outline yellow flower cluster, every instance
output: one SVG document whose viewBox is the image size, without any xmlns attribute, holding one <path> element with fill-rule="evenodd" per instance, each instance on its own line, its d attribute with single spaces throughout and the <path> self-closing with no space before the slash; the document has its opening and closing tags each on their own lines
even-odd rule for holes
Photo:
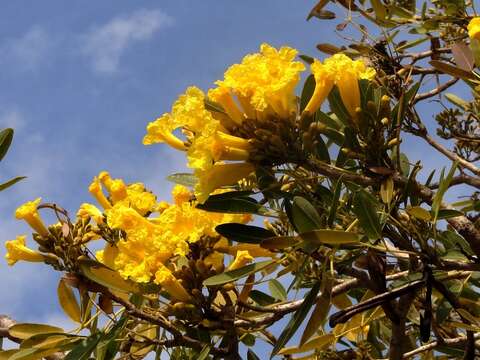
<svg viewBox="0 0 480 360">
<path fill-rule="evenodd" d="M 222 187 L 234 185 L 253 172 L 254 168 L 250 161 L 251 144 L 248 139 L 236 134 L 236 130 L 247 119 L 288 119 L 297 113 L 297 102 L 295 91 L 305 67 L 301 62 L 295 60 L 297 50 L 284 46 L 278 50 L 267 44 L 261 44 L 259 53 L 246 55 L 240 64 L 234 64 L 224 73 L 224 79 L 215 83 L 217 87 L 209 90 L 207 95 L 196 87 L 189 87 L 173 105 L 170 113 L 165 114 L 147 125 L 147 133 L 143 140 L 144 144 L 166 143 L 176 149 L 187 152 L 188 166 L 193 169 L 198 182 L 195 188 L 195 199 L 202 204 L 213 191 Z M 338 86 L 342 99 L 352 118 L 356 118 L 356 110 L 360 105 L 359 79 L 372 79 L 376 72 L 361 61 L 354 61 L 342 54 L 336 54 L 322 63 L 317 60 L 310 66 L 316 81 L 315 93 L 304 111 L 312 113 L 318 109 L 335 84 Z M 212 101 L 223 107 L 223 112 L 206 107 L 206 101 Z M 179 137 L 181 131 L 183 139 Z"/>
<path fill-rule="evenodd" d="M 209 180 L 213 173 L 217 171 L 217 165 L 221 165 L 225 161 L 248 161 L 250 146 L 248 140 L 230 135 L 224 124 L 205 108 L 205 94 L 199 89 L 195 87 L 189 87 L 186 92 L 174 103 L 171 113 L 165 114 L 147 126 L 147 134 L 142 142 L 146 145 L 164 142 L 177 149 L 187 151 L 188 166 L 194 169 L 195 174 L 200 180 L 195 189 L 198 201 L 203 202 L 216 187 Z M 235 172 L 235 177 L 230 175 L 230 179 L 223 179 L 222 185 L 233 185 L 253 171 L 253 167 L 247 162 L 237 163 L 242 171 Z M 181 127 L 185 135 L 186 141 L 181 140 L 172 133 Z"/>
<path fill-rule="evenodd" d="M 316 83 L 314 92 L 310 100 L 305 109 L 306 113 L 313 113 L 320 107 L 332 89 L 334 85 L 337 85 L 343 102 L 350 115 L 354 120 L 357 116 L 356 112 L 360 105 L 360 91 L 358 81 L 362 79 L 372 80 L 376 74 L 374 69 L 366 66 L 364 62 L 360 60 L 353 60 L 343 54 L 336 54 L 331 57 L 326 59 L 323 63 L 315 59 L 311 66 L 311 70 L 314 76 Z"/>
<path fill-rule="evenodd" d="M 469 36 L 471 39 L 475 39 L 479 41 L 480 41 L 480 17 L 475 17 L 469 22 L 468 26 L 468 30 Z"/>
<path fill-rule="evenodd" d="M 210 213 L 197 209 L 194 202 L 190 201 L 193 195 L 188 189 L 180 185 L 176 185 L 172 192 L 174 203 L 167 206 L 163 205 L 162 211 L 158 217 L 146 218 L 133 208 L 123 203 L 118 203 L 106 210 L 107 223 L 110 228 L 123 230 L 126 235 L 125 239 L 118 241 L 115 246 L 108 245 L 105 249 L 97 254 L 98 259 L 116 270 L 125 278 L 129 278 L 138 282 L 148 282 L 153 281 L 163 286 L 161 282 L 168 278 L 165 274 L 166 270 L 165 266 L 171 257 L 177 255 L 187 255 L 190 243 L 198 242 L 203 236 L 219 236 L 215 231 L 215 227 L 220 224 L 230 222 L 239 222 L 244 223 L 250 220 L 250 215 L 238 215 L 214 213 Z"/>
</svg>

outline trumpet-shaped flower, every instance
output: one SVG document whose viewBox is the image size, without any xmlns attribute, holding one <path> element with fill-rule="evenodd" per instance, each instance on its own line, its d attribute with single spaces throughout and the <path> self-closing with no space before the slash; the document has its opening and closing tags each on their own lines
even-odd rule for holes
<svg viewBox="0 0 480 360">
<path fill-rule="evenodd" d="M 331 69 L 320 62 L 319 60 L 315 59 L 311 66 L 311 71 L 314 76 L 315 80 L 315 88 L 313 93 L 309 101 L 304 109 L 305 113 L 313 114 L 317 110 L 319 109 L 329 94 L 333 87 L 334 83 L 334 75 L 331 71 Z"/>
<path fill-rule="evenodd" d="M 87 203 L 83 203 L 77 212 L 77 216 L 84 219 L 91 218 L 93 218 L 97 224 L 102 224 L 103 222 L 103 213 L 95 206 L 91 204 Z"/>
<path fill-rule="evenodd" d="M 154 282 L 158 284 L 163 288 L 174 298 L 181 301 L 186 302 L 190 301 L 191 297 L 179 281 L 175 277 L 168 268 L 161 264 L 155 274 L 155 278 Z"/>
<path fill-rule="evenodd" d="M 244 121 L 245 116 L 236 103 L 234 99 L 231 91 L 221 80 L 216 83 L 218 87 L 214 89 L 210 89 L 208 92 L 208 98 L 220 104 L 223 108 L 229 117 L 235 124 L 239 125 Z"/>
<path fill-rule="evenodd" d="M 109 209 L 112 205 L 111 204 L 103 192 L 102 185 L 100 181 L 101 180 L 96 177 L 95 177 L 92 182 L 89 186 L 88 190 L 102 207 L 105 209 Z"/>
<path fill-rule="evenodd" d="M 239 250 L 241 251 L 237 251 L 235 258 L 229 266 L 227 270 L 232 271 L 230 270 L 235 270 L 245 266 L 249 263 L 254 259 L 249 253 L 247 250 Z"/>
<path fill-rule="evenodd" d="M 367 67 L 365 63 L 361 60 L 354 60 L 343 54 L 336 54 L 324 60 L 324 64 L 335 77 L 335 83 L 338 88 L 343 102 L 350 115 L 354 120 L 357 116 L 355 111 L 361 106 L 360 91 L 358 82 L 360 79 L 373 80 L 377 72 L 373 68 Z"/>
<path fill-rule="evenodd" d="M 22 205 L 16 210 L 15 215 L 17 219 L 21 220 L 25 220 L 30 226 L 34 230 L 39 234 L 43 236 L 48 236 L 48 230 L 44 224 L 38 212 L 37 208 L 40 202 L 41 202 L 41 198 L 37 198 L 36 200 L 28 202 Z"/>
<path fill-rule="evenodd" d="M 241 64 L 232 65 L 225 73 L 225 79 L 221 84 L 230 88 L 237 96 L 247 117 L 253 118 L 259 113 L 266 113 L 270 115 L 277 115 L 283 117 L 288 117 L 296 111 L 296 103 L 294 90 L 300 79 L 300 74 L 305 68 L 302 63 L 294 60 L 297 54 L 297 50 L 287 47 L 283 47 L 278 50 L 271 46 L 265 43 L 260 46 L 260 53 L 246 55 Z"/>
<path fill-rule="evenodd" d="M 473 39 L 480 41 L 480 17 L 475 17 L 469 22 L 468 27 L 468 33 L 470 38 Z"/>
<path fill-rule="evenodd" d="M 7 252 L 5 257 L 7 261 L 8 265 L 13 266 L 17 261 L 22 260 L 30 262 L 41 262 L 45 260 L 45 256 L 38 252 L 26 247 L 26 235 L 20 235 L 14 240 L 6 241 L 5 245 Z"/>
</svg>

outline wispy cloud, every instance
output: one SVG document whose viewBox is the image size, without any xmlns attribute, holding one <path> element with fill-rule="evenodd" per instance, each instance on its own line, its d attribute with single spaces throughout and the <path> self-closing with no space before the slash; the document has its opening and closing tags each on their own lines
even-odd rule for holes
<svg viewBox="0 0 480 360">
<path fill-rule="evenodd" d="M 0 49 L 3 58 L 2 62 L 14 67 L 19 70 L 26 71 L 33 70 L 45 60 L 53 44 L 51 38 L 45 29 L 41 26 L 35 25 L 25 33 L 17 37 L 11 38 L 6 40 L 1 44 Z"/>
<path fill-rule="evenodd" d="M 12 128 L 16 130 L 17 131 L 23 128 L 25 124 L 25 121 L 22 115 L 18 110 L 14 109 L 10 109 L 4 111 L 0 113 L 0 130 L 4 128 Z"/>
<path fill-rule="evenodd" d="M 128 47 L 136 42 L 148 40 L 158 31 L 173 24 L 173 18 L 159 10 L 151 10 L 141 9 L 127 16 L 122 16 L 116 17 L 103 25 L 92 28 L 88 33 L 83 36 L 83 41 L 82 52 L 91 59 L 93 69 L 98 72 L 110 74 L 117 71 L 121 57 Z"/>
</svg>

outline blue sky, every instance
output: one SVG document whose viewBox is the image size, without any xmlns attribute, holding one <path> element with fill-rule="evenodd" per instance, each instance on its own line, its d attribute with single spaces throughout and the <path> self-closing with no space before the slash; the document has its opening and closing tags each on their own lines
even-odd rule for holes
<svg viewBox="0 0 480 360">
<path fill-rule="evenodd" d="M 184 170 L 184 158 L 162 146 L 144 147 L 141 142 L 146 124 L 170 108 L 171 104 L 188 85 L 196 85 L 206 90 L 221 76 L 228 65 L 239 61 L 246 53 L 256 51 L 263 41 L 278 46 L 285 44 L 298 48 L 302 53 L 320 56 L 314 46 L 319 42 L 339 43 L 343 40 L 332 32 L 336 22 L 304 21 L 315 1 L 268 0 L 258 1 L 135 1 L 115 0 L 98 2 L 53 0 L 45 2 L 18 1 L 2 3 L 0 30 L 0 128 L 10 126 L 16 129 L 14 143 L 9 154 L 1 165 L 0 179 L 4 180 L 17 175 L 26 175 L 28 179 L 0 195 L 0 239 L 9 240 L 21 233 L 29 233 L 26 225 L 13 219 L 14 209 L 23 202 L 41 196 L 44 201 L 57 203 L 74 213 L 80 203 L 91 200 L 86 189 L 92 177 L 103 169 L 129 181 L 143 181 L 161 197 L 168 197 L 171 185 L 164 180 L 166 174 Z M 3 260 L 0 264 L 0 313 L 6 313 L 21 321 L 44 321 L 65 323 L 54 296 L 59 274 L 44 266 L 21 263 L 10 269 Z M 419 154 L 420 148 L 416 144 L 410 150 Z"/>
</svg>

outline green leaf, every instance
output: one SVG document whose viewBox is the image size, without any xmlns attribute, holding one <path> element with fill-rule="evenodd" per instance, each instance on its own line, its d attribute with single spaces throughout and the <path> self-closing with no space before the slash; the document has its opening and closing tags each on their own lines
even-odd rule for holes
<svg viewBox="0 0 480 360">
<path fill-rule="evenodd" d="M 337 87 L 335 85 L 328 97 L 329 104 L 332 111 L 344 125 L 349 125 L 350 121 L 350 116 L 348 112 L 341 99 L 340 93 Z"/>
<path fill-rule="evenodd" d="M 77 345 L 65 356 L 64 360 L 88 360 L 90 357 L 90 355 L 96 347 L 102 338 L 104 334 L 102 333 L 96 333 L 81 342 Z"/>
<path fill-rule="evenodd" d="M 445 74 L 451 75 L 452 76 L 456 78 L 460 78 L 464 80 L 477 80 L 477 78 L 471 71 L 467 71 L 452 65 L 448 64 L 448 63 L 437 60 L 431 60 L 429 63 L 437 70 Z"/>
<path fill-rule="evenodd" d="M 309 101 L 314 91 L 316 83 L 315 84 L 315 79 L 313 75 L 309 75 L 305 81 L 302 91 L 300 99 L 300 113 L 302 113 Z"/>
<path fill-rule="evenodd" d="M 432 210 L 435 219 L 437 219 L 440 208 L 444 195 L 448 189 L 451 181 L 457 168 L 458 163 L 459 162 L 455 161 L 446 177 L 444 179 L 444 171 L 442 171 L 439 183 L 438 189 L 433 198 L 432 205 Z"/>
<path fill-rule="evenodd" d="M 444 95 L 447 100 L 453 104 L 459 107 L 463 110 L 466 110 L 469 105 L 469 103 L 456 95 L 451 93 L 449 93 L 444 94 Z"/>
<path fill-rule="evenodd" d="M 14 133 L 14 129 L 8 128 L 1 131 L 0 132 L 0 161 L 3 159 L 7 152 L 12 142 Z"/>
<path fill-rule="evenodd" d="M 304 301 L 301 306 L 293 315 L 276 342 L 271 354 L 272 359 L 284 346 L 291 338 L 297 330 L 304 320 L 306 316 L 315 302 L 316 302 L 316 298 L 320 289 L 320 282 L 317 282 L 307 294 Z"/>
<path fill-rule="evenodd" d="M 321 220 L 319 215 L 315 208 L 308 200 L 304 198 L 296 195 L 293 199 L 292 210 L 292 216 L 293 224 L 297 231 L 297 232 L 302 233 L 317 229 L 321 227 Z"/>
<path fill-rule="evenodd" d="M 118 272 L 115 271 L 98 262 L 88 259 L 84 260 L 78 260 L 78 262 L 83 274 L 88 278 L 98 284 L 105 286 L 105 287 L 123 292 L 132 293 L 130 292 L 136 293 L 141 291 L 137 283 L 132 281 L 123 279 Z"/>
<path fill-rule="evenodd" d="M 211 345 L 209 344 L 205 344 L 200 353 L 196 359 L 199 360 L 203 360 L 207 359 L 211 349 Z"/>
<path fill-rule="evenodd" d="M 419 206 L 414 206 L 406 209 L 406 211 L 409 215 L 421 220 L 427 221 L 431 221 L 432 217 L 431 213 L 427 210 Z"/>
<path fill-rule="evenodd" d="M 194 174 L 188 173 L 176 173 L 170 175 L 166 177 L 167 180 L 171 182 L 189 187 L 193 187 L 197 184 L 197 179 Z"/>
<path fill-rule="evenodd" d="M 355 194 L 353 201 L 353 211 L 357 217 L 360 224 L 364 230 L 369 239 L 374 240 L 378 239 L 381 235 L 381 226 L 379 218 L 377 214 L 376 210 L 378 206 L 376 202 L 372 199 L 371 195 L 362 190 Z"/>
<path fill-rule="evenodd" d="M 277 280 L 275 279 L 271 279 L 268 284 L 269 286 L 270 291 L 273 297 L 281 301 L 286 301 L 287 299 L 287 293 L 285 289 L 281 283 Z"/>
<path fill-rule="evenodd" d="M 356 233 L 339 230 L 334 230 L 322 229 L 299 234 L 304 241 L 308 243 L 316 246 L 325 244 L 330 245 L 336 245 L 349 244 L 356 243 L 360 241 L 360 236 Z"/>
<path fill-rule="evenodd" d="M 19 323 L 10 327 L 8 331 L 11 336 L 20 339 L 26 339 L 30 337 L 38 334 L 57 333 L 64 333 L 64 330 L 58 327 L 43 324 L 27 323 Z"/>
<path fill-rule="evenodd" d="M 197 208 L 205 211 L 226 213 L 249 213 L 263 215 L 268 215 L 268 210 L 261 205 L 253 198 L 243 195 L 246 192 L 231 192 L 216 195 L 212 195 L 202 204 L 197 204 Z"/>
<path fill-rule="evenodd" d="M 232 241 L 243 243 L 259 244 L 265 239 L 270 238 L 276 235 L 271 231 L 260 227 L 242 224 L 240 223 L 228 223 L 219 225 L 215 228 L 216 232 L 228 239 Z"/>
<path fill-rule="evenodd" d="M 217 286 L 232 282 L 249 275 L 257 272 L 265 268 L 274 262 L 271 260 L 254 263 L 241 268 L 225 272 L 221 274 L 215 275 L 203 281 L 203 286 Z"/>
<path fill-rule="evenodd" d="M 273 237 L 263 240 L 260 245 L 264 248 L 272 250 L 276 250 L 283 249 L 297 245 L 301 242 L 300 241 L 299 237 L 295 236 L 276 236 L 278 237 Z"/>
<path fill-rule="evenodd" d="M 336 182 L 334 187 L 333 196 L 330 208 L 330 212 L 327 221 L 328 226 L 331 227 L 333 226 L 336 216 L 336 212 L 338 205 L 342 187 L 342 178 L 340 177 Z"/>
<path fill-rule="evenodd" d="M 117 340 L 126 323 L 128 319 L 125 315 L 103 336 L 97 347 L 96 360 L 114 360 L 117 354 L 120 344 Z"/>
<path fill-rule="evenodd" d="M 74 321 L 81 324 L 81 314 L 80 307 L 74 294 L 72 289 L 67 285 L 64 279 L 61 279 L 58 285 L 57 291 L 59 302 L 62 308 L 67 315 Z"/>
<path fill-rule="evenodd" d="M 218 103 L 211 100 L 207 98 L 205 98 L 204 103 L 205 109 L 211 112 L 215 112 L 223 114 L 227 115 L 226 114 L 226 113 L 222 106 Z"/>
<path fill-rule="evenodd" d="M 2 184 L 0 184 L 0 191 L 2 191 L 8 188 L 18 182 L 26 178 L 25 176 L 19 176 L 21 177 L 16 177 Z"/>
<path fill-rule="evenodd" d="M 443 219 L 447 219 L 459 216 L 463 216 L 465 214 L 462 212 L 457 210 L 451 209 L 440 209 L 437 215 L 437 219 L 439 220 Z"/>
<path fill-rule="evenodd" d="M 273 304 L 277 302 L 276 298 L 273 297 L 261 291 L 255 289 L 250 292 L 249 297 L 257 303 L 258 305 L 263 306 L 267 306 Z"/>
<path fill-rule="evenodd" d="M 250 349 L 248 349 L 247 354 L 247 360 L 260 360 L 260 358 Z"/>
</svg>

